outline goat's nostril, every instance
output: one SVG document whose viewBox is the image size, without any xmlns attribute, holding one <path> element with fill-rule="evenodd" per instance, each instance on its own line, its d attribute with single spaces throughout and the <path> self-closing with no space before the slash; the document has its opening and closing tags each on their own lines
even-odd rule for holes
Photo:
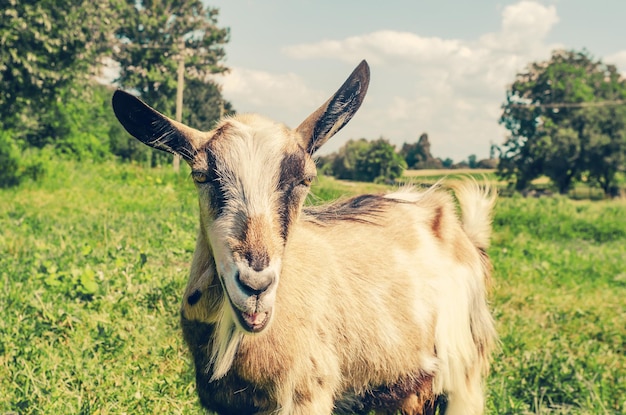
<svg viewBox="0 0 626 415">
<path fill-rule="evenodd" d="M 251 295 L 257 295 L 262 293 L 270 287 L 274 281 L 274 274 L 270 272 L 239 272 L 235 275 L 242 289 L 247 292 Z"/>
</svg>

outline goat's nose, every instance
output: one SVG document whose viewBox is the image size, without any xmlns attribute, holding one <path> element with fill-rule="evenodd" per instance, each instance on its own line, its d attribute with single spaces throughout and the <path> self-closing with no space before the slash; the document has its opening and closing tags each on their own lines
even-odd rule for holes
<svg viewBox="0 0 626 415">
<path fill-rule="evenodd" d="M 237 280 L 244 291 L 251 295 L 258 295 L 266 291 L 272 284 L 275 280 L 275 273 L 269 269 L 265 269 L 259 272 L 250 269 L 243 271 L 239 271 L 237 274 Z"/>
</svg>

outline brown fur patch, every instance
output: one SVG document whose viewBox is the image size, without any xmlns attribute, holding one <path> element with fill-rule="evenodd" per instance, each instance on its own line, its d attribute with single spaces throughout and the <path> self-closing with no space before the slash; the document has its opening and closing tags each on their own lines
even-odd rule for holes
<svg viewBox="0 0 626 415">
<path fill-rule="evenodd" d="M 441 206 L 437 206 L 435 210 L 435 213 L 432 219 L 431 226 L 432 231 L 436 238 L 440 240 L 442 239 L 442 229 L 443 213 L 443 209 Z"/>
<path fill-rule="evenodd" d="M 434 400 L 432 396 L 426 395 L 422 395 L 412 394 L 405 398 L 402 402 L 399 409 L 402 415 L 427 415 L 434 414 Z"/>
<path fill-rule="evenodd" d="M 382 196 L 369 194 L 359 196 L 325 205 L 305 208 L 304 211 L 308 220 L 319 225 L 330 225 L 334 224 L 338 221 L 347 221 L 370 224 L 378 224 L 376 219 L 380 217 L 382 213 L 394 205 L 408 202 L 400 200 L 387 198 Z"/>
<path fill-rule="evenodd" d="M 294 393 L 294 398 L 295 402 L 299 405 L 303 405 L 304 404 L 312 401 L 312 395 L 311 393 L 308 389 L 304 388 L 297 388 Z"/>
<path fill-rule="evenodd" d="M 399 410 L 402 414 L 411 415 L 420 415 L 427 414 L 427 408 L 432 407 L 436 398 L 433 394 L 432 385 L 433 375 L 421 372 L 416 375 L 405 376 L 394 383 L 387 385 L 383 385 L 363 392 L 363 393 L 348 399 L 352 401 L 351 408 L 343 408 L 358 414 L 367 414 L 373 411 L 378 414 L 396 414 Z"/>
<path fill-rule="evenodd" d="M 215 131 L 214 129 L 214 133 L 210 140 L 218 139 L 226 135 L 229 130 L 232 129 L 232 125 L 228 122 L 224 122 L 223 124 L 219 126 Z"/>
<path fill-rule="evenodd" d="M 284 188 L 293 184 L 293 182 L 302 180 L 305 173 L 305 155 L 303 151 L 296 152 L 285 155 L 281 161 L 279 179 L 279 187 Z"/>
<path fill-rule="evenodd" d="M 223 190 L 220 184 L 218 171 L 220 167 L 219 164 L 220 163 L 209 141 L 209 143 L 202 152 L 204 156 L 204 162 L 194 166 L 194 170 L 204 171 L 206 174 L 208 179 L 206 185 L 209 195 L 210 203 L 210 207 L 214 214 L 218 215 L 222 213 L 226 204 L 226 198 Z"/>
<path fill-rule="evenodd" d="M 270 258 L 270 252 L 268 252 L 268 243 L 272 239 L 267 237 L 271 233 L 267 225 L 263 219 L 259 217 L 248 218 L 244 226 L 241 237 L 239 239 L 240 243 L 235 247 L 234 251 L 241 257 L 247 261 L 249 266 L 254 270 L 258 272 L 263 270 L 269 266 Z"/>
</svg>

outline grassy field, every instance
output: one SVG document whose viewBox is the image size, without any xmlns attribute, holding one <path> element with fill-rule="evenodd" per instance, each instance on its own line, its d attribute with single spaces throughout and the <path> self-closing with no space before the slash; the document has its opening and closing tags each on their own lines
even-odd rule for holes
<svg viewBox="0 0 626 415">
<path fill-rule="evenodd" d="M 471 169 L 468 168 L 464 169 L 425 169 L 409 170 L 405 170 L 403 176 L 408 177 L 427 177 L 449 175 L 493 175 L 496 171 L 493 169 Z"/>
<path fill-rule="evenodd" d="M 195 395 L 193 370 L 178 328 L 178 308 L 193 248 L 196 229 L 196 201 L 193 186 L 187 175 L 130 166 L 59 163 L 53 166 L 53 174 L 41 184 L 0 191 L 0 414 L 202 414 Z M 496 268 L 492 304 L 502 342 L 488 382 L 489 393 L 487 406 L 488 414 L 626 414 L 626 203 L 622 201 L 584 202 L 558 198 L 525 199 L 501 198 L 495 216 L 493 245 L 489 252 Z M 314 189 L 313 203 L 361 191 L 382 191 L 384 186 L 342 183 L 323 177 Z"/>
<path fill-rule="evenodd" d="M 468 169 L 434 169 L 406 170 L 398 182 L 408 184 L 415 183 L 432 184 L 441 179 L 445 178 L 451 180 L 455 180 L 466 177 L 472 177 L 482 181 L 489 181 L 491 185 L 499 189 L 501 194 L 507 196 L 511 196 L 514 190 L 509 188 L 506 182 L 501 180 L 496 174 L 496 169 Z M 568 192 L 568 197 L 577 200 L 601 200 L 605 198 L 605 194 L 600 187 L 591 185 L 585 182 L 576 182 Z M 545 194 L 558 193 L 556 188 L 552 184 L 549 178 L 545 176 L 541 176 L 531 181 L 531 189 L 537 190 Z M 617 184 L 621 189 L 622 195 L 626 195 L 626 175 L 622 173 L 617 173 Z"/>
</svg>

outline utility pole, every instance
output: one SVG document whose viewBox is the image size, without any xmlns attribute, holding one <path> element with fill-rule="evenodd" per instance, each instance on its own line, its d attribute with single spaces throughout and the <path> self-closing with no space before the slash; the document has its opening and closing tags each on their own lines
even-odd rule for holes
<svg viewBox="0 0 626 415">
<path fill-rule="evenodd" d="M 176 119 L 178 122 L 182 122 L 183 99 L 184 79 L 185 69 L 184 54 L 185 48 L 184 39 L 181 38 L 181 42 L 178 59 L 178 68 L 177 73 L 178 77 L 177 82 L 176 107 Z M 179 172 L 180 168 L 180 156 L 175 153 L 173 163 L 173 168 L 174 172 Z"/>
</svg>

